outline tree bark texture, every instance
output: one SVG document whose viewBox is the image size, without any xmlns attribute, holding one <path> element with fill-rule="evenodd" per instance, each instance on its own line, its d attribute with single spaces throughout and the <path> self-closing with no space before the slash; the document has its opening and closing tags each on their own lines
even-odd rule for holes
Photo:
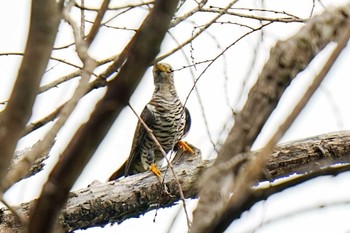
<svg viewBox="0 0 350 233">
<path fill-rule="evenodd" d="M 60 225 L 56 227 L 55 232 L 68 232 L 73 230 L 99 226 L 103 226 L 109 223 L 120 223 L 129 218 L 138 217 L 151 210 L 170 206 L 179 201 L 180 196 L 173 176 L 170 171 L 163 171 L 164 183 L 160 182 L 152 173 L 145 173 L 124 178 L 107 183 L 99 183 L 95 182 L 87 188 L 71 192 L 64 208 L 59 216 Z M 308 138 L 287 143 L 277 146 L 271 155 L 266 167 L 267 171 L 266 177 L 262 179 L 272 181 L 278 178 L 287 177 L 294 174 L 304 174 L 305 178 L 309 174 L 315 173 L 327 168 L 331 165 L 350 162 L 350 131 L 342 131 Z M 180 164 L 174 164 L 175 170 L 181 185 L 185 198 L 197 198 L 198 192 L 197 182 L 205 169 L 213 165 L 214 160 L 201 160 L 200 152 L 189 158 L 187 154 Z M 3 207 L 0 211 L 0 232 L 20 232 L 19 224 L 10 210 Z M 37 200 L 33 200 L 17 208 L 28 217 L 30 209 Z M 253 159 L 258 151 L 251 153 Z M 287 179 L 285 187 L 290 187 Z M 263 198 L 268 198 L 266 192 Z M 311 176 L 305 180 L 314 178 Z M 274 191 L 267 194 L 272 195 Z"/>
</svg>

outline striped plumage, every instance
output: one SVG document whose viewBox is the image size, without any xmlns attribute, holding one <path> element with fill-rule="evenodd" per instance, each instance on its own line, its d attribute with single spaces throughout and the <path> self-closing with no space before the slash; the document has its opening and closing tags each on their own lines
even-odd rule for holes
<svg viewBox="0 0 350 233">
<path fill-rule="evenodd" d="M 152 131 L 154 135 L 166 153 L 173 149 L 176 143 L 178 143 L 185 135 L 189 131 L 190 125 L 190 115 L 188 110 L 182 104 L 176 92 L 173 77 L 173 71 L 170 65 L 165 63 L 157 63 L 153 68 L 154 83 L 155 89 L 151 100 L 145 107 L 140 116 L 142 119 Z M 121 168 L 112 175 L 109 180 L 113 180 L 122 176 L 126 176 L 147 171 L 150 170 L 150 166 L 153 164 L 159 167 L 164 157 L 163 155 L 141 122 L 139 121 L 136 128 L 130 154 L 128 159 Z"/>
</svg>

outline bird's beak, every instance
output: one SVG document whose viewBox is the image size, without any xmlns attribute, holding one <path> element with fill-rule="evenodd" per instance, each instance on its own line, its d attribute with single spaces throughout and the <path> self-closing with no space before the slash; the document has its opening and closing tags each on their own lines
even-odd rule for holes
<svg viewBox="0 0 350 233">
<path fill-rule="evenodd" d="M 165 64 L 159 63 L 158 63 L 154 65 L 153 70 L 156 71 L 164 72 L 168 73 L 172 72 L 171 68 L 170 70 L 169 67 L 164 65 Z"/>
</svg>

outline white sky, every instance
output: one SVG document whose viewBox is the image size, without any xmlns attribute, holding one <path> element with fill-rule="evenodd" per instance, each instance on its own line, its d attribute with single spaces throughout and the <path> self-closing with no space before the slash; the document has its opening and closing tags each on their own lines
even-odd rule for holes
<svg viewBox="0 0 350 233">
<path fill-rule="evenodd" d="M 350 201 L 349 187 L 350 183 L 350 174 L 346 173 L 336 177 L 327 177 L 316 179 L 272 197 L 265 202 L 257 204 L 249 213 L 244 214 L 241 220 L 235 222 L 227 232 L 249 232 L 256 226 L 259 232 L 350 232 L 350 222 L 346 220 L 350 213 L 350 207 L 345 205 L 337 205 L 331 208 L 318 209 L 293 216 L 283 220 L 263 225 L 272 217 L 310 206 L 342 200 Z M 223 70 L 223 59 L 219 59 L 200 79 L 198 86 L 210 132 L 215 141 L 226 137 L 220 135 L 224 126 L 228 122 L 227 130 L 233 123 L 230 119 L 230 107 L 242 106 L 237 101 L 237 94 L 241 88 L 242 81 L 250 66 L 253 50 L 258 38 L 256 33 L 233 46 L 226 54 L 227 60 L 227 82 Z M 350 81 L 349 76 L 350 49 L 347 48 L 331 71 L 319 90 L 282 140 L 287 141 L 329 132 L 350 129 L 350 111 L 348 107 Z M 105 181 L 109 176 L 128 156 L 137 119 L 129 109 L 125 109 L 115 123 L 72 190 L 84 188 L 94 180 Z M 84 98 L 82 102 L 59 136 L 45 171 L 28 180 L 18 183 L 4 196 L 10 203 L 19 203 L 33 199 L 40 193 L 40 187 L 57 158 L 81 121 L 86 120 L 94 104 L 104 90 L 98 90 Z M 2 3 L 0 10 L 2 35 L 0 39 L 0 53 L 23 51 L 27 33 L 29 6 L 27 1 L 13 0 Z M 295 80 L 287 91 L 276 112 L 256 144 L 256 148 L 262 146 L 268 137 L 302 94 L 304 87 L 319 70 L 327 56 L 325 51 L 317 57 L 310 67 Z M 220 52 L 217 43 L 225 48 L 244 32 L 243 28 L 217 24 L 210 28 L 210 34 L 203 34 L 193 44 L 193 57 L 196 62 L 212 58 Z M 142 229 L 148 229 L 155 233 L 165 232 L 173 216 L 178 210 L 179 206 L 159 211 L 154 224 L 154 210 L 139 219 L 128 220 L 121 224 L 110 227 L 90 229 L 85 232 L 138 232 Z M 253 82 L 268 57 L 270 47 L 279 39 L 285 39 L 294 34 L 302 24 L 289 24 L 279 23 L 266 28 L 264 40 L 249 83 Z M 214 156 L 213 150 L 205 129 L 201 110 L 195 93 L 191 94 L 187 105 L 191 112 L 193 123 L 191 131 L 186 140 L 200 148 L 205 155 Z M 103 59 L 119 51 L 133 34 L 119 30 L 103 29 L 100 33 L 90 52 L 93 57 Z M 33 119 L 39 119 L 48 113 L 64 100 L 69 98 L 75 86 L 75 81 L 59 86 L 51 91 L 39 96 L 35 106 Z M 0 56 L 0 66 L 2 71 L 3 81 L 0 87 L 0 102 L 8 98 L 21 57 Z M 265 2 L 265 8 L 284 11 L 306 18 L 310 13 L 312 1 L 299 0 L 287 1 L 269 0 Z M 139 113 L 151 96 L 154 87 L 151 74 L 149 69 L 130 102 Z M 193 82 L 189 69 L 183 69 L 175 73 L 177 89 L 181 99 L 185 100 Z M 120 27 L 125 24 L 135 29 L 147 12 L 141 9 L 131 17 L 127 14 L 113 22 Z M 53 62 L 50 66 L 56 66 L 45 77 L 45 83 L 69 72 L 70 68 Z M 193 33 L 193 24 L 188 23 L 172 33 L 182 42 Z M 176 69 L 188 64 L 182 54 L 178 53 L 164 60 Z M 23 148 L 30 145 L 42 136 L 46 129 L 44 128 L 22 141 L 19 147 Z M 55 52 L 54 56 L 63 57 L 69 61 L 76 61 L 72 50 L 63 52 Z M 186 232 L 184 215 L 177 220 L 175 232 Z M 235 7 L 252 7 L 256 8 L 260 6 L 256 1 L 240 1 Z M 163 44 L 161 54 L 169 51 L 175 44 L 169 36 Z M 214 15 L 202 14 L 195 19 L 198 25 L 208 21 Z M 322 1 L 327 8 L 333 4 L 341 5 L 350 2 L 345 0 Z M 71 41 L 72 37 L 66 35 L 58 37 L 57 44 L 62 45 Z M 206 65 L 198 65 L 194 73 L 197 78 Z M 70 30 L 66 23 L 60 27 L 60 33 Z M 183 50 L 190 60 L 190 46 Z M 323 10 L 316 0 L 316 13 Z M 232 18 L 224 18 L 220 21 L 234 20 Z M 189 205 L 195 206 L 195 201 L 189 201 Z M 117 0 L 111 5 L 117 5 Z M 227 94 L 229 99 L 229 107 L 227 101 Z M 86 4 L 92 1 L 86 0 Z"/>
</svg>

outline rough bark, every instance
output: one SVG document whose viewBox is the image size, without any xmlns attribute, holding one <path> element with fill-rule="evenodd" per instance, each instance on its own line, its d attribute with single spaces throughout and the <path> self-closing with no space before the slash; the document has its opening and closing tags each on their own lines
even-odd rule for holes
<svg viewBox="0 0 350 233">
<path fill-rule="evenodd" d="M 64 208 L 59 218 L 61 223 L 55 230 L 67 232 L 73 230 L 105 225 L 109 223 L 120 223 L 129 218 L 139 216 L 151 210 L 170 206 L 175 204 L 180 198 L 176 184 L 171 172 L 162 171 L 165 178 L 164 185 L 159 182 L 157 178 L 150 173 L 139 174 L 107 183 L 94 183 L 87 188 L 71 192 Z M 312 174 L 318 175 L 320 171 L 326 171 L 321 175 L 334 174 L 325 170 L 331 165 L 350 162 L 350 131 L 342 131 L 299 140 L 280 145 L 275 149 L 266 166 L 267 172 L 264 179 L 272 181 L 278 178 L 287 177 L 294 174 L 304 174 L 304 181 L 313 178 Z M 197 182 L 205 169 L 213 165 L 214 161 L 204 160 L 198 155 L 191 157 L 187 157 L 174 167 L 180 182 L 185 198 L 197 198 L 198 194 Z M 3 208 L 0 211 L 0 232 L 19 232 L 19 224 L 9 209 Z M 268 190 L 257 191 L 256 199 L 252 200 L 251 205 L 258 201 L 295 184 L 295 182 L 287 180 L 282 187 Z M 30 208 L 36 201 L 34 200 L 28 203 L 24 203 L 19 207 L 28 217 Z M 251 152 L 252 158 L 258 152 Z M 234 169 L 228 165 L 225 169 Z"/>
</svg>

